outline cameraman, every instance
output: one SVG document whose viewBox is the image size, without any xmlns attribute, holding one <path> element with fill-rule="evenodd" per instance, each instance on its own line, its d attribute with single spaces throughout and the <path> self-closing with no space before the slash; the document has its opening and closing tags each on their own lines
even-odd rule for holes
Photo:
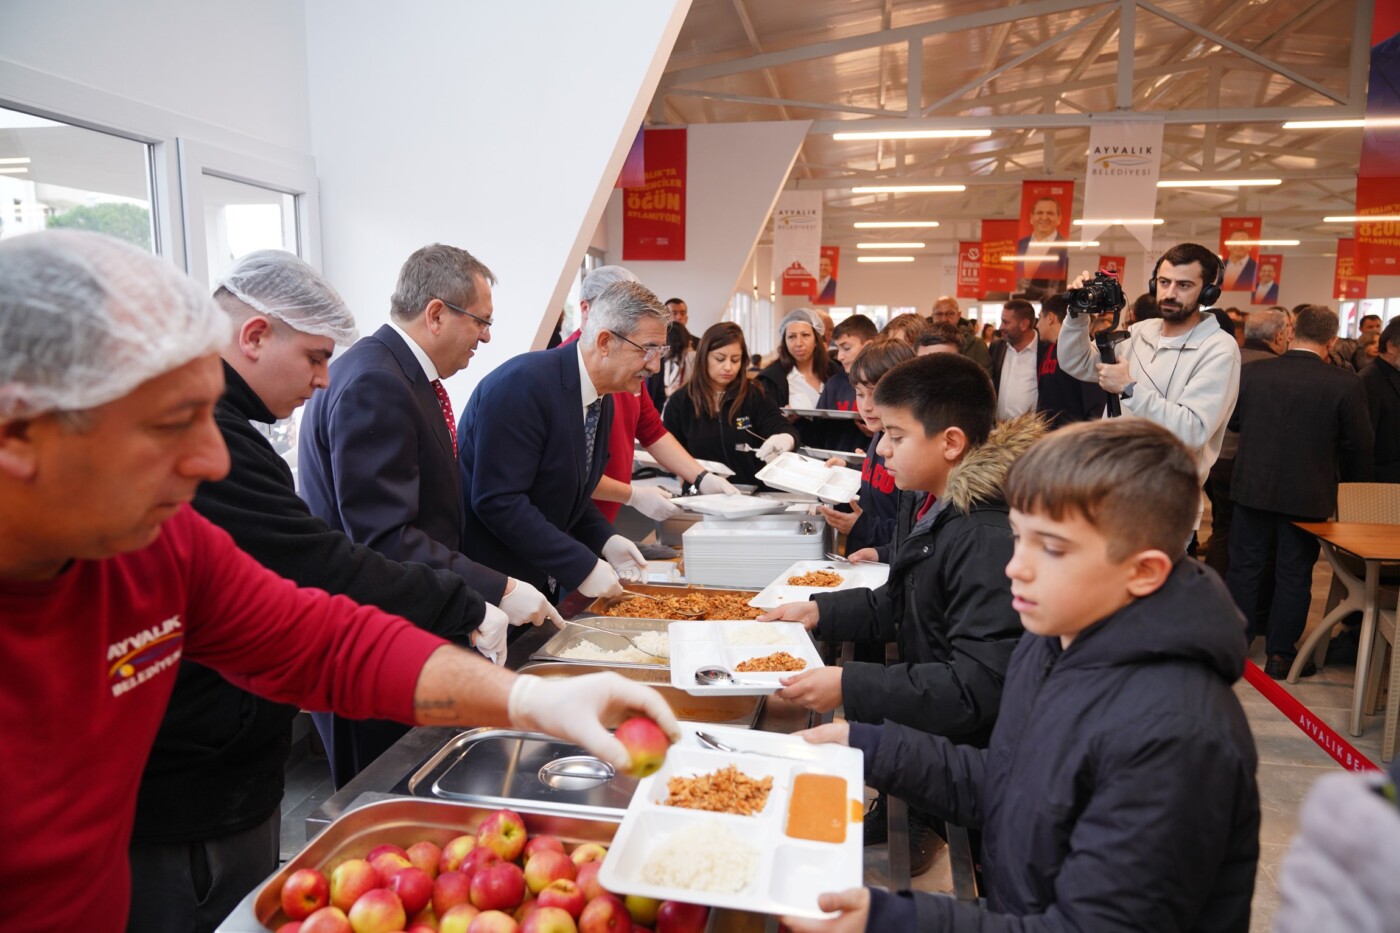
<svg viewBox="0 0 1400 933">
<path fill-rule="evenodd" d="M 1169 429 L 1193 452 L 1202 485 L 1217 457 L 1238 393 L 1240 362 L 1238 345 L 1204 309 L 1219 297 L 1220 259 L 1206 247 L 1189 243 L 1175 245 L 1160 257 L 1149 289 L 1157 300 L 1162 318 L 1137 322 L 1129 330 L 1129 337 L 1115 346 L 1116 363 L 1104 364 L 1090 338 L 1091 314 L 1073 314 L 1063 323 L 1058 344 L 1059 366 L 1081 381 L 1095 382 L 1108 393 L 1120 395 L 1123 414 L 1145 417 Z M 1071 286 L 1081 288 L 1092 276 L 1084 272 Z"/>
</svg>

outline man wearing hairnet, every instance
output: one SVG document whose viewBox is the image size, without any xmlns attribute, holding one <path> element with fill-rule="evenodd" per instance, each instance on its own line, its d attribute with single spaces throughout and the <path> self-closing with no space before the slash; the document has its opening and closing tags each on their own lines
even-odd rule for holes
<svg viewBox="0 0 1400 933">
<path fill-rule="evenodd" d="M 223 479 L 230 461 L 212 414 L 224 387 L 218 352 L 230 339 L 229 317 L 168 263 L 109 237 L 55 230 L 0 241 L 0 654 L 7 666 L 0 690 L 5 755 L 0 764 L 0 878 L 15 895 L 4 900 L 5 930 L 117 931 L 125 928 L 130 892 L 128 853 L 140 776 L 171 694 L 181 659 L 205 665 L 266 699 L 358 717 L 440 725 L 502 725 L 543 730 L 585 746 L 618 766 L 627 764 L 627 752 L 605 727 L 637 712 L 655 718 L 674 738 L 676 721 L 658 693 L 609 673 L 555 682 L 512 674 L 396 616 L 283 579 L 256 562 L 189 505 L 200 483 Z"/>
<path fill-rule="evenodd" d="M 467 645 L 485 615 L 498 614 L 498 629 L 506 630 L 505 613 L 487 604 L 455 574 L 414 563 L 395 563 L 328 527 L 297 497 L 290 468 L 256 426 L 288 417 L 318 388 L 327 385 L 328 361 L 335 347 L 356 340 L 354 318 L 332 287 L 308 265 L 288 251 L 260 250 L 241 258 L 218 282 L 213 298 L 234 321 L 234 334 L 221 350 L 225 390 L 213 413 L 230 454 L 230 472 L 222 481 L 201 483 L 192 507 L 232 536 L 235 544 L 266 567 L 302 586 L 316 587 L 401 616 L 453 642 Z M 249 890 L 277 868 L 283 773 L 298 707 L 264 700 L 233 685 L 202 664 L 181 663 L 175 688 L 140 786 L 132 844 L 133 894 L 128 930 L 149 933 L 212 930 Z M 350 720 L 320 712 L 316 717 L 339 786 L 405 734 L 407 726 L 382 720 Z"/>
</svg>

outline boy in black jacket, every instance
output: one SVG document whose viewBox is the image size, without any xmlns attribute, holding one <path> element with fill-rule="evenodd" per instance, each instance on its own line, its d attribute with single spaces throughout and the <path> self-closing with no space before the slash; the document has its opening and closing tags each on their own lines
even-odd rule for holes
<svg viewBox="0 0 1400 933">
<path fill-rule="evenodd" d="M 1258 855 L 1259 802 L 1255 778 L 1257 758 L 1247 721 L 1231 686 L 1242 672 L 1246 650 L 1243 620 L 1215 572 L 1183 556 L 1196 514 L 1199 489 L 1193 456 L 1168 431 L 1143 419 L 1124 418 L 1065 427 L 1033 448 L 1012 469 L 1007 488 L 1017 546 L 1007 569 L 1017 611 L 1029 633 L 1016 647 L 991 744 L 985 751 L 898 725 L 831 724 L 806 732 L 809 742 L 847 742 L 865 752 L 867 782 L 983 833 L 987 908 L 945 897 L 852 890 L 821 896 L 822 909 L 842 911 L 835 921 L 786 920 L 792 931 L 943 930 L 1247 931 Z"/>
</svg>

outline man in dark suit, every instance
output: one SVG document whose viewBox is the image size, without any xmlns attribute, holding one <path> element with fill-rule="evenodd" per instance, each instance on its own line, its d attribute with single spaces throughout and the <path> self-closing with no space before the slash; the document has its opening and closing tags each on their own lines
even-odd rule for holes
<svg viewBox="0 0 1400 933">
<path fill-rule="evenodd" d="M 480 343 L 490 342 L 493 273 L 467 251 L 438 243 L 418 249 L 403 265 L 391 303 L 391 322 L 360 340 L 330 366 L 331 386 L 315 394 L 307 406 L 299 444 L 300 491 L 314 513 L 335 529 L 395 560 L 419 562 L 458 574 L 488 602 L 499 606 L 513 626 L 560 618 L 537 588 L 467 558 L 462 541 L 463 495 L 456 465 L 452 404 L 441 381 L 466 367 Z M 490 625 L 491 616 L 477 629 L 476 647 L 504 664 L 506 635 L 505 624 Z"/>
<path fill-rule="evenodd" d="M 464 529 L 466 553 L 504 572 L 534 582 L 556 599 L 575 589 L 593 598 L 621 593 L 620 575 L 639 580 L 646 562 L 632 542 L 616 533 L 591 499 L 606 464 L 614 404 L 611 393 L 639 393 L 646 378 L 659 369 L 670 314 L 653 293 L 637 282 L 620 281 L 608 286 L 593 301 L 577 343 L 522 355 L 497 368 L 481 382 L 469 400 L 459 426 L 459 461 L 463 486 L 469 490 Z"/>
<path fill-rule="evenodd" d="M 1291 349 L 1279 358 L 1253 361 L 1241 370 L 1239 398 L 1229 425 L 1240 434 L 1229 494 L 1235 505 L 1230 535 L 1228 585 L 1252 632 L 1265 563 L 1270 552 L 1275 556 L 1272 603 L 1268 620 L 1266 673 L 1277 680 L 1286 677 L 1296 653 L 1296 643 L 1303 631 L 1311 597 L 1311 573 L 1320 549 L 1317 538 L 1291 524 L 1295 521 L 1325 521 L 1336 510 L 1337 482 L 1365 481 L 1371 478 L 1373 435 L 1361 380 L 1325 363 L 1338 332 L 1338 316 L 1325 306 L 1307 305 L 1298 310 Z"/>
<path fill-rule="evenodd" d="M 1035 310 L 1029 301 L 1013 299 L 1006 302 L 1003 307 L 1000 332 L 1004 338 L 990 349 L 991 373 L 997 396 L 997 420 L 1008 420 L 1037 409 L 1038 399 L 1038 375 L 1050 346 L 1038 340 Z"/>
<path fill-rule="evenodd" d="M 1376 439 L 1374 454 L 1374 477 L 1377 482 L 1400 483 L 1400 318 L 1394 318 L 1379 335 L 1379 354 L 1360 374 L 1366 391 L 1370 416 Z"/>
<path fill-rule="evenodd" d="M 1057 345 L 1061 328 L 1069 306 L 1068 296 L 1064 293 L 1044 299 L 1036 328 L 1040 346 L 1044 351 L 1038 351 L 1036 410 L 1045 414 L 1052 429 L 1066 424 L 1100 418 L 1103 414 L 1106 402 L 1106 392 L 1095 383 L 1083 382 L 1061 369 L 1058 364 Z"/>
</svg>

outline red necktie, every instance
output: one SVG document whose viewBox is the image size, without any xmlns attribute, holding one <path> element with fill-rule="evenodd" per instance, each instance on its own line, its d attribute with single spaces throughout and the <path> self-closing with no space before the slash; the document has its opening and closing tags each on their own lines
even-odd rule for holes
<svg viewBox="0 0 1400 933">
<path fill-rule="evenodd" d="M 457 434 L 454 415 L 450 399 L 448 394 L 440 380 L 433 380 L 432 384 L 451 437 L 453 450 L 457 449 Z"/>
</svg>

